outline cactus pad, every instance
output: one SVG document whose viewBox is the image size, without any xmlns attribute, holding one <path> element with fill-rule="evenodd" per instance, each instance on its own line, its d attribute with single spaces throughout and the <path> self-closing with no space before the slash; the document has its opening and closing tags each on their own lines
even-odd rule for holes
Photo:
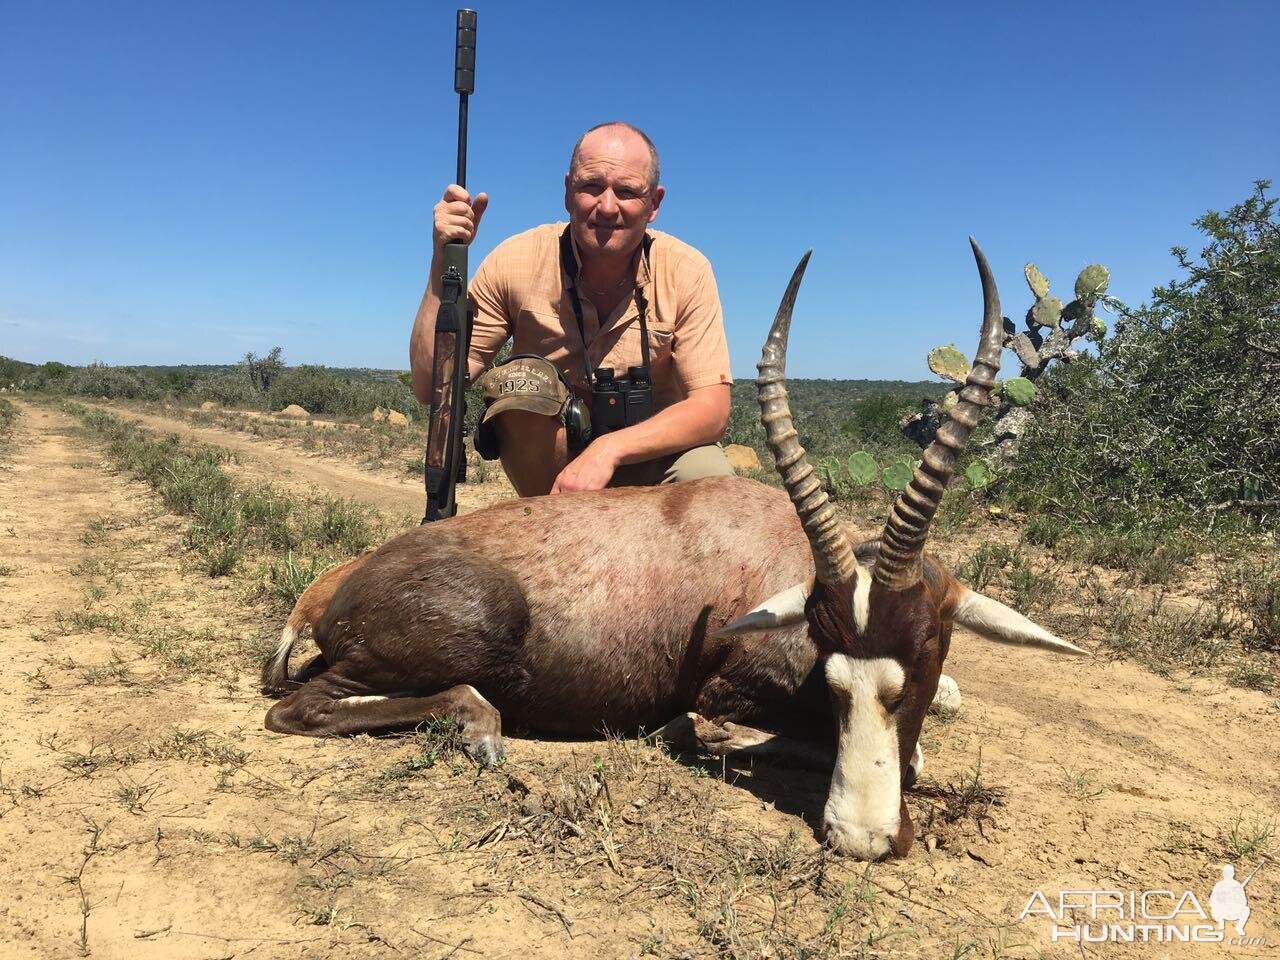
<svg viewBox="0 0 1280 960">
<path fill-rule="evenodd" d="M 1029 380 L 1022 377 L 1014 377 L 1006 381 L 1003 386 L 1003 394 L 1010 403 L 1016 406 L 1026 406 L 1031 402 L 1036 393 L 1036 386 Z"/>
<path fill-rule="evenodd" d="M 886 488 L 892 491 L 901 491 L 909 484 L 914 472 L 914 467 L 912 461 L 904 459 L 896 462 L 885 468 L 881 475 L 881 481 Z"/>
<path fill-rule="evenodd" d="M 933 350 L 928 354 L 928 365 L 932 372 L 937 375 L 957 383 L 963 383 L 971 370 L 971 366 L 967 358 L 956 346 L 950 344 Z"/>
<path fill-rule="evenodd" d="M 1050 285 L 1048 280 L 1041 272 L 1034 263 L 1027 263 L 1024 267 L 1024 273 L 1029 287 L 1034 296 L 1038 299 L 1044 298 L 1048 293 Z"/>
<path fill-rule="evenodd" d="M 1064 304 L 1056 297 L 1046 296 L 1037 300 L 1029 312 L 1029 320 L 1036 326 L 1058 328 Z"/>
<path fill-rule="evenodd" d="M 875 481 L 879 473 L 875 459 L 865 451 L 858 451 L 849 457 L 846 465 L 850 480 L 859 486 L 867 486 Z"/>
<path fill-rule="evenodd" d="M 951 390 L 945 395 L 939 403 L 939 407 L 943 412 L 947 412 L 954 408 L 959 403 L 959 396 L 957 390 Z"/>
<path fill-rule="evenodd" d="M 1091 335 L 1099 340 L 1105 338 L 1108 331 L 1108 325 L 1106 321 L 1096 315 L 1092 318 L 1091 325 Z"/>
<path fill-rule="evenodd" d="M 829 488 L 834 488 L 840 479 L 841 464 L 838 458 L 834 456 L 827 456 L 818 462 L 818 468 L 819 474 Z"/>
<path fill-rule="evenodd" d="M 1062 310 L 1062 319 L 1074 325 L 1090 317 L 1091 317 L 1091 308 L 1089 304 L 1079 299 L 1076 299 L 1069 302 Z"/>
<path fill-rule="evenodd" d="M 985 458 L 978 458 L 971 462 L 966 468 L 963 475 L 968 487 L 972 490 L 979 490 L 991 484 L 997 477 L 991 461 Z"/>
<path fill-rule="evenodd" d="M 1083 269 L 1078 276 L 1075 282 L 1074 292 L 1076 297 L 1081 300 L 1094 301 L 1105 293 L 1109 284 L 1109 272 L 1107 268 L 1099 264 L 1092 264 Z"/>
</svg>

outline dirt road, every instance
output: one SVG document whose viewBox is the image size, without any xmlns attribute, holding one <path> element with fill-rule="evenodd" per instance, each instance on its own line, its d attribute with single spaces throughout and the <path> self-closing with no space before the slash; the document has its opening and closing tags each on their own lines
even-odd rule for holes
<svg viewBox="0 0 1280 960">
<path fill-rule="evenodd" d="M 487 772 L 407 737 L 311 741 L 263 732 L 254 661 L 279 626 L 236 585 L 188 568 L 180 521 L 164 514 L 147 488 L 112 473 L 67 415 L 29 404 L 0 477 L 0 710 L 0 957 L 427 957 L 854 956 L 1276 956 L 1279 863 L 1267 862 L 1248 885 L 1250 945 L 1053 943 L 1044 915 L 1018 920 L 1036 890 L 1054 907 L 1060 891 L 1191 891 L 1205 909 L 1225 863 L 1245 875 L 1276 850 L 1272 836 L 1280 820 L 1280 715 L 1275 698 L 1206 680 L 1171 682 L 1124 661 L 1062 659 L 955 636 L 949 668 L 966 697 L 959 717 L 925 727 L 926 779 L 909 801 L 921 836 L 909 859 L 867 866 L 824 854 L 814 834 L 825 792 L 823 777 L 777 769 L 740 770 L 684 764 L 631 740 L 581 743 L 509 738 L 507 766 Z M 319 487 L 402 514 L 420 508 L 420 489 L 228 433 L 145 417 L 143 422 L 237 449 L 244 474 Z M 1152 913 L 1170 909 L 1168 896 L 1150 901 Z"/>
<path fill-rule="evenodd" d="M 241 478 L 269 482 L 298 493 L 314 488 L 344 496 L 354 496 L 350 491 L 359 490 L 358 498 L 393 517 L 421 518 L 425 497 L 421 476 L 401 471 L 360 467 L 343 460 L 306 451 L 296 444 L 218 428 L 196 426 L 176 417 L 164 417 L 110 404 L 93 405 L 128 420 L 137 420 L 147 427 L 199 442 L 214 444 L 234 450 L 238 460 L 227 468 L 229 472 Z M 486 484 L 463 484 L 457 488 L 458 511 L 464 513 L 498 500 L 516 495 L 498 469 Z"/>
</svg>

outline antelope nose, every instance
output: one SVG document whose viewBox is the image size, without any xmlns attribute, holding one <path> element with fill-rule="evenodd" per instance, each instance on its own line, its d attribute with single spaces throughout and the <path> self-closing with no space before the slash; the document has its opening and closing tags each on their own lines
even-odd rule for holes
<svg viewBox="0 0 1280 960">
<path fill-rule="evenodd" d="M 890 855 L 895 834 L 883 831 L 846 823 L 829 817 L 824 820 L 823 836 L 826 844 L 841 853 L 861 860 L 874 861 L 884 859 Z"/>
</svg>

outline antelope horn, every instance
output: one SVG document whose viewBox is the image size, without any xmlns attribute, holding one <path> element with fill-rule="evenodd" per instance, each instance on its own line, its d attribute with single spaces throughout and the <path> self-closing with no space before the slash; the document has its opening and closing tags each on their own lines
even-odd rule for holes
<svg viewBox="0 0 1280 960">
<path fill-rule="evenodd" d="M 856 570 L 853 552 L 836 518 L 835 511 L 805 455 L 792 422 L 785 386 L 785 365 L 788 335 L 796 298 L 811 252 L 802 258 L 795 270 L 781 302 L 762 352 L 757 383 L 762 422 L 768 443 L 784 485 L 796 509 L 814 554 L 817 579 L 826 586 L 833 587 L 851 580 Z"/>
<path fill-rule="evenodd" d="M 984 317 L 981 337 L 974 363 L 956 403 L 948 413 L 948 420 L 939 429 L 934 440 L 924 451 L 921 465 L 914 472 L 912 480 L 897 498 L 881 536 L 881 546 L 874 573 L 875 581 L 893 590 L 904 590 L 919 582 L 922 575 L 921 560 L 931 521 L 940 503 L 956 462 L 986 406 L 999 369 L 1004 336 L 1003 323 L 997 288 L 986 259 L 973 237 L 970 241 L 982 283 L 984 302 Z"/>
</svg>

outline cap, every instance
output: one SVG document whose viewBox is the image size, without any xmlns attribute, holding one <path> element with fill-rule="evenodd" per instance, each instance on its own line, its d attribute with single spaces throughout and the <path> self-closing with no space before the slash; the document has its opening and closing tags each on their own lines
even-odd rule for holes
<svg viewBox="0 0 1280 960">
<path fill-rule="evenodd" d="M 483 391 L 486 409 L 481 422 L 486 422 L 496 415 L 508 409 L 522 409 L 548 416 L 560 416 L 569 399 L 569 394 L 555 366 L 548 360 L 538 357 L 519 357 L 488 371 L 478 379 L 477 384 Z"/>
<path fill-rule="evenodd" d="M 542 357 L 520 356 L 486 372 L 475 383 L 483 391 L 485 411 L 476 431 L 475 448 L 484 460 L 496 460 L 499 456 L 499 440 L 491 418 L 508 409 L 522 409 L 547 416 L 560 417 L 569 401 L 569 393 L 554 365 Z"/>
</svg>

